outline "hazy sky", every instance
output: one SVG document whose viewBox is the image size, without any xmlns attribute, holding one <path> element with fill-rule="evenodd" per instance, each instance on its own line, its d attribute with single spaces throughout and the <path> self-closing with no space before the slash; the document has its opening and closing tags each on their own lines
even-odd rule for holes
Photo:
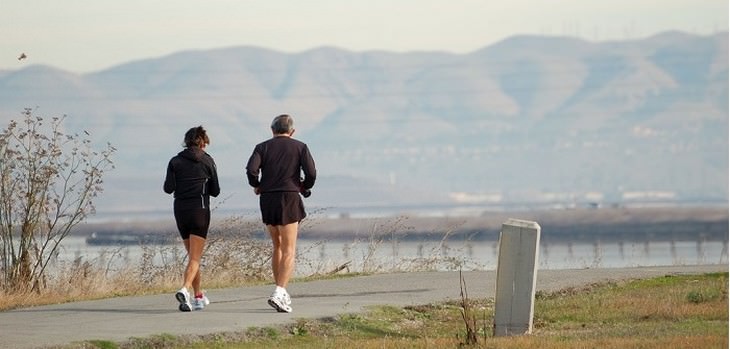
<svg viewBox="0 0 730 349">
<path fill-rule="evenodd" d="M 540 34 L 578 36 L 589 40 L 638 39 L 666 30 L 678 30 L 699 34 L 709 34 L 728 30 L 728 0 L 416 0 L 199 0 L 130 0 L 114 1 L 92 0 L 0 0 L 0 69 L 18 69 L 31 64 L 45 64 L 76 72 L 91 72 L 132 60 L 157 57 L 183 50 L 252 45 L 287 52 L 298 52 L 321 46 L 333 46 L 354 51 L 383 50 L 402 52 L 416 50 L 435 50 L 463 53 L 480 49 L 515 34 Z M 24 52 L 29 56 L 24 60 L 16 59 Z"/>
</svg>

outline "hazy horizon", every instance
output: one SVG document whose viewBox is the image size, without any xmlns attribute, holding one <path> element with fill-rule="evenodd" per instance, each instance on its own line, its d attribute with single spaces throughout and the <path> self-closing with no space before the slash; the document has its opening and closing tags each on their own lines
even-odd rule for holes
<svg viewBox="0 0 730 349">
<path fill-rule="evenodd" d="M 293 4 L 282 0 L 259 2 L 223 1 L 198 3 L 191 1 L 153 1 L 134 0 L 114 3 L 73 0 L 58 2 L 8 0 L 4 2 L 0 17 L 0 70 L 17 69 L 32 64 L 44 64 L 77 73 L 85 73 L 102 70 L 124 62 L 161 57 L 178 51 L 244 46 L 254 46 L 290 53 L 296 53 L 327 45 L 353 51 L 385 50 L 394 52 L 433 51 L 465 53 L 474 51 L 514 35 L 527 34 L 567 36 L 596 41 L 642 39 L 660 32 L 674 30 L 703 35 L 726 31 L 728 27 L 728 1 L 663 0 L 592 2 L 573 0 L 549 1 L 523 0 L 497 3 L 471 0 L 405 0 L 394 3 L 384 0 L 343 2 L 328 0 L 319 0 Z M 22 52 L 28 57 L 18 60 Z"/>
</svg>

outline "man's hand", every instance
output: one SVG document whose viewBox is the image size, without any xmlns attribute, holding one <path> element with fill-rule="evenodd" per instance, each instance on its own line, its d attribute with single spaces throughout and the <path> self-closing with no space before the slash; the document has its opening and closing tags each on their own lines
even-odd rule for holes
<svg viewBox="0 0 730 349">
<path fill-rule="evenodd" d="M 260 195 L 260 191 L 258 187 L 254 187 L 256 188 L 253 188 L 253 190 L 255 194 L 256 195 Z"/>
</svg>

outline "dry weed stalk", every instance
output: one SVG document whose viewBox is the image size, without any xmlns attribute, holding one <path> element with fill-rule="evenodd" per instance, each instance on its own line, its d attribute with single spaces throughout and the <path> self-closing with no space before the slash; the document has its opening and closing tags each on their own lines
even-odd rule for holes
<svg viewBox="0 0 730 349">
<path fill-rule="evenodd" d="M 478 339 L 477 335 L 478 327 L 476 316 L 473 311 L 470 304 L 466 287 L 466 283 L 463 276 L 461 268 L 459 272 L 460 278 L 461 314 L 464 323 L 466 332 L 465 335 L 465 343 L 462 344 L 471 345 L 478 344 Z"/>
</svg>

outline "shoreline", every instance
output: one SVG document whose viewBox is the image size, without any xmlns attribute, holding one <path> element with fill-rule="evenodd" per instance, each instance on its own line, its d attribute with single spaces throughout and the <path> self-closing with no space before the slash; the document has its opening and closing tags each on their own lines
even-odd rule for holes
<svg viewBox="0 0 730 349">
<path fill-rule="evenodd" d="M 447 237 L 453 239 L 497 240 L 503 223 L 511 218 L 537 222 L 541 227 L 543 241 L 550 242 L 570 241 L 575 242 L 600 240 L 643 241 L 656 239 L 681 241 L 685 240 L 728 241 L 728 207 L 699 207 L 587 208 L 552 210 L 485 212 L 480 215 L 423 216 L 405 212 L 382 217 L 362 218 L 345 217 L 331 218 L 316 212 L 312 213 L 300 224 L 300 239 L 352 240 L 373 237 L 404 240 L 417 239 L 439 240 Z M 116 221 L 100 223 L 84 223 L 75 229 L 73 235 L 80 236 L 115 234 L 172 234 L 177 236 L 174 220 L 170 218 L 144 221 Z M 265 237 L 264 228 L 257 217 L 214 217 L 211 223 L 211 233 L 218 231 L 245 231 L 256 237 Z"/>
</svg>

